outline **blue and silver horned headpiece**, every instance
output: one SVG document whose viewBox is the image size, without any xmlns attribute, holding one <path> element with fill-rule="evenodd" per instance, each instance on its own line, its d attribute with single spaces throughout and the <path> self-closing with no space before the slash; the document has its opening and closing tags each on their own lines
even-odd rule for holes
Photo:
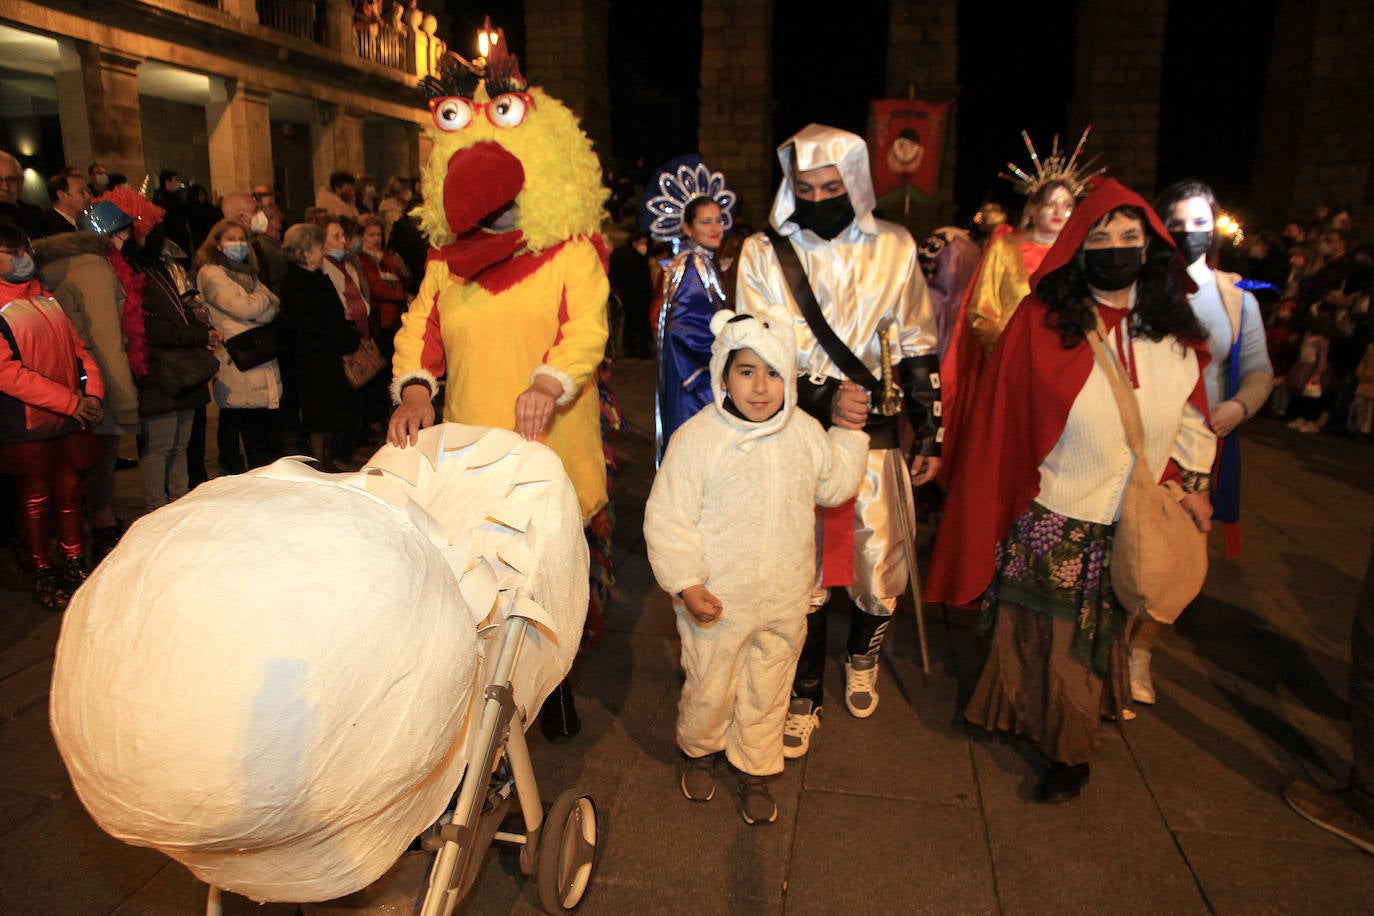
<svg viewBox="0 0 1374 916">
<path fill-rule="evenodd" d="M 682 217 L 685 206 L 694 198 L 708 197 L 717 203 L 721 209 L 723 228 L 728 232 L 732 226 L 732 214 L 737 198 L 735 192 L 729 188 L 722 173 L 710 169 L 696 153 L 675 158 L 663 164 L 649 183 L 642 197 L 638 224 L 640 230 L 656 241 L 672 241 L 682 237 Z"/>
</svg>

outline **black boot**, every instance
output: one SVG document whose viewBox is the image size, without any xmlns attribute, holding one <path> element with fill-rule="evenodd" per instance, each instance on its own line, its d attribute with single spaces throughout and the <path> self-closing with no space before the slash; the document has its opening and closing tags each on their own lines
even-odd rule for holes
<svg viewBox="0 0 1374 916">
<path fill-rule="evenodd" d="M 111 526 L 92 528 L 91 533 L 90 550 L 92 566 L 97 566 L 117 545 L 122 533 L 120 525 L 117 523 Z"/>
<path fill-rule="evenodd" d="M 574 696 L 568 683 L 565 679 L 545 700 L 540 713 L 541 729 L 546 739 L 552 743 L 571 739 L 579 733 L 581 728 L 580 719 L 575 708 Z"/>
<path fill-rule="evenodd" d="M 1034 791 L 1034 800 L 1041 803 L 1054 803 L 1066 801 L 1079 797 L 1082 788 L 1089 781 L 1090 773 L 1089 763 L 1070 765 L 1056 760 L 1042 776 Z"/>
</svg>

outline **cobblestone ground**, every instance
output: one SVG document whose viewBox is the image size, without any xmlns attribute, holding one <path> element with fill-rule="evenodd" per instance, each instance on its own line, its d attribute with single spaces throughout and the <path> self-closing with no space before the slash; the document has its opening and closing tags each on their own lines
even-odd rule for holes
<svg viewBox="0 0 1374 916">
<path fill-rule="evenodd" d="M 1348 760 L 1349 625 L 1374 526 L 1374 447 L 1368 442 L 1297 434 L 1268 418 L 1254 421 L 1245 433 L 1245 554 L 1230 564 L 1215 551 L 1207 588 L 1155 654 L 1159 704 L 1119 727 L 1108 727 L 1090 785 L 1077 802 L 1044 808 L 1030 801 L 1035 756 L 1018 742 L 969 734 L 958 711 L 978 672 L 978 649 L 967 618 L 928 608 L 933 671 L 922 677 L 909 613 L 891 635 L 879 681 L 882 703 L 872 719 L 857 721 L 843 712 L 838 671 L 829 670 L 827 716 L 807 759 L 791 763 L 773 787 L 782 815 L 766 829 L 744 826 L 726 784 L 710 804 L 690 804 L 677 792 L 673 730 L 679 686 L 677 643 L 666 598 L 652 584 L 639 531 L 652 470 L 651 364 L 624 360 L 615 366 L 615 384 L 630 426 L 618 439 L 616 556 L 620 574 L 601 643 L 580 661 L 574 677 L 585 729 L 572 743 L 552 747 L 531 732 L 537 777 L 546 800 L 571 785 L 594 794 L 603 827 L 598 875 L 582 910 L 588 914 L 1055 913 L 1374 913 L 1374 860 L 1292 815 L 1278 790 L 1297 775 L 1330 787 L 1343 779 Z M 36 608 L 9 556 L 0 562 L 0 701 L 0 914 L 171 914 L 204 912 L 204 888 L 183 867 L 154 852 L 127 846 L 101 833 L 76 799 L 47 728 L 47 688 L 60 618 Z M 464 910 L 470 914 L 538 913 L 538 893 L 520 878 L 513 855 L 492 850 Z M 229 895 L 228 913 L 292 914 L 293 905 L 263 906 Z M 137 512 L 137 474 L 120 472 L 120 504 L 126 515 Z M 832 657 L 840 653 L 839 626 L 832 626 Z"/>
</svg>

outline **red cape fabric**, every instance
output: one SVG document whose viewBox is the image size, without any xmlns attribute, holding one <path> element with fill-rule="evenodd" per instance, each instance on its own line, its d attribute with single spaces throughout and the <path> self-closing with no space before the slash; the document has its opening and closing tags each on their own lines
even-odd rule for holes
<svg viewBox="0 0 1374 916">
<path fill-rule="evenodd" d="M 955 456 L 968 401 L 971 397 L 985 360 L 982 347 L 968 326 L 967 312 L 971 297 L 984 267 L 985 254 L 961 296 L 950 340 L 940 367 L 942 419 L 942 462 L 937 477 L 938 484 L 947 489 L 950 483 Z M 1004 223 L 995 230 L 987 242 L 988 246 L 1013 230 L 1011 226 Z"/>
<path fill-rule="evenodd" d="M 993 578 L 996 546 L 1038 493 L 1039 467 L 1061 436 L 1071 407 L 1092 369 L 1094 357 L 1087 342 L 1065 350 L 1057 330 L 1046 327 L 1047 306 L 1034 292 L 1021 303 L 987 361 L 966 409 L 957 465 L 952 469 L 949 491 L 923 594 L 926 600 L 963 605 L 981 596 Z M 1170 245 L 1174 244 L 1160 220 L 1140 196 L 1111 179 L 1097 181 L 1088 197 L 1080 203 L 1031 281 L 1033 291 L 1042 277 L 1067 264 L 1082 245 L 1089 229 L 1110 211 L 1126 204 L 1146 211 L 1151 231 Z M 1206 388 L 1200 375 L 1190 401 L 1206 415 Z M 1201 341 L 1189 342 L 1204 360 L 1207 346 Z"/>
<path fill-rule="evenodd" d="M 851 499 L 838 507 L 820 507 L 822 522 L 822 555 L 821 586 L 825 588 L 850 586 L 854 581 L 854 539 L 855 501 Z"/>
</svg>

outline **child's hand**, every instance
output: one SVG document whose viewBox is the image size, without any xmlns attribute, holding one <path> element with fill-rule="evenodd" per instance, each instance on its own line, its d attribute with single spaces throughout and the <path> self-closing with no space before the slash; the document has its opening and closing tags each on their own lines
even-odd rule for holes
<svg viewBox="0 0 1374 916">
<path fill-rule="evenodd" d="M 700 625 L 707 625 L 713 623 L 717 620 L 724 607 L 718 598 L 702 585 L 693 585 L 683 590 L 681 596 L 688 612 Z"/>
</svg>

